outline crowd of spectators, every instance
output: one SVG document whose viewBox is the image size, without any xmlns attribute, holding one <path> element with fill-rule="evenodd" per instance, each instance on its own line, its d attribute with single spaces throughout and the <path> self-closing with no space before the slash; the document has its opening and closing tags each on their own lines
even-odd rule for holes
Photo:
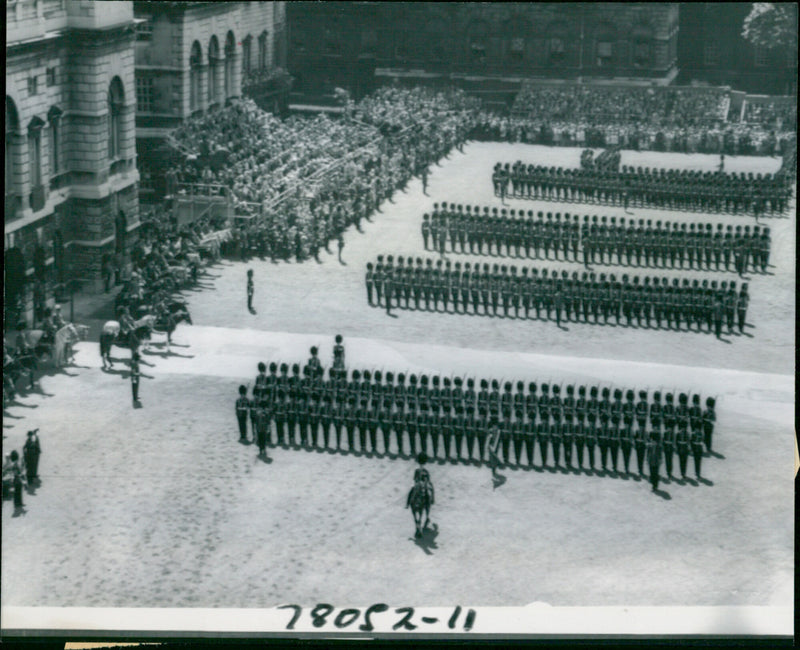
<svg viewBox="0 0 800 650">
<path fill-rule="evenodd" d="M 749 124 L 759 124 L 767 127 L 792 129 L 797 122 L 797 106 L 796 101 L 786 97 L 772 98 L 766 101 L 745 101 L 742 121 Z"/>
<path fill-rule="evenodd" d="M 525 83 L 516 97 L 512 109 L 512 114 L 523 117 L 534 117 L 554 122 L 567 121 L 625 125 L 633 123 L 657 127 L 672 126 L 688 127 L 724 121 L 727 115 L 729 103 L 729 94 L 721 88 L 707 88 L 699 89 L 675 87 L 615 87 L 572 85 L 545 87 Z"/>
<path fill-rule="evenodd" d="M 349 106 L 342 120 L 320 115 L 310 119 L 295 117 L 282 121 L 259 110 L 251 100 L 242 100 L 221 111 L 191 119 L 173 134 L 172 145 L 182 154 L 177 169 L 178 188 L 181 183 L 217 184 L 230 189 L 238 215 L 244 216 L 233 229 L 231 249 L 244 257 L 252 253 L 302 260 L 315 255 L 348 226 L 369 217 L 385 199 L 466 139 L 470 119 L 479 105 L 460 91 L 443 93 L 421 88 L 410 89 L 384 88 L 356 104 Z"/>
<path fill-rule="evenodd" d="M 606 124 L 581 121 L 552 121 L 536 117 L 504 116 L 490 111 L 482 111 L 474 119 L 470 136 L 475 140 L 518 142 L 556 146 L 583 146 L 599 148 L 610 146 L 619 146 L 625 149 L 736 155 L 758 155 L 769 156 L 780 155 L 797 139 L 792 125 L 786 125 L 782 131 L 766 130 L 761 126 L 742 123 L 718 123 L 706 126 L 681 126 L 659 127 L 636 123 L 626 124 Z"/>
</svg>

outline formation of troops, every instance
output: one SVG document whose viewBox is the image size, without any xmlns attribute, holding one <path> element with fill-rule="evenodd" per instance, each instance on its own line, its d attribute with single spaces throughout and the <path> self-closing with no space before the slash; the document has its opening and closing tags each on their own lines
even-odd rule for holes
<svg viewBox="0 0 800 650">
<path fill-rule="evenodd" d="M 572 272 L 494 264 L 475 264 L 388 255 L 367 264 L 365 279 L 368 303 L 373 306 L 384 306 L 389 314 L 392 308 L 439 310 L 440 303 L 445 312 L 455 313 L 553 320 L 560 325 L 562 321 L 598 323 L 646 327 L 682 329 L 713 332 L 720 338 L 726 325 L 728 334 L 744 333 L 749 303 L 748 283 L 744 283 L 737 289 L 736 282 L 636 276 Z"/>
<path fill-rule="evenodd" d="M 606 169 L 578 169 L 517 163 L 496 163 L 492 175 L 495 194 L 501 198 L 508 197 L 605 204 L 708 212 L 751 213 L 757 215 L 779 215 L 784 213 L 791 197 L 791 178 L 777 174 L 733 173 L 668 169 L 657 169 L 623 166 L 621 171 Z"/>
<path fill-rule="evenodd" d="M 268 446 L 299 447 L 316 450 L 411 458 L 419 452 L 442 461 L 481 463 L 488 460 L 491 452 L 505 465 L 599 469 L 643 475 L 645 464 L 652 464 L 653 454 L 663 461 L 669 478 L 675 473 L 686 479 L 688 459 L 693 455 L 695 475 L 700 478 L 703 455 L 712 450 L 716 400 L 711 396 L 704 401 L 696 394 L 602 387 L 531 383 L 373 370 L 344 371 L 341 367 L 323 371 L 315 347 L 307 364 L 260 363 L 250 398 L 242 385 L 236 407 L 241 442 L 249 442 L 247 421 L 262 454 Z M 498 442 L 495 449 L 488 449 L 493 439 Z"/>
<path fill-rule="evenodd" d="M 735 271 L 741 275 L 749 271 L 766 273 L 769 264 L 771 245 L 770 229 L 765 226 L 737 226 L 696 222 L 692 223 L 638 219 L 630 219 L 592 215 L 585 216 L 538 211 L 535 216 L 533 211 L 444 203 L 434 203 L 432 211 L 423 215 L 421 227 L 424 249 L 433 251 L 537 259 L 551 259 L 581 262 L 587 266 L 594 263 L 722 271 Z"/>
</svg>

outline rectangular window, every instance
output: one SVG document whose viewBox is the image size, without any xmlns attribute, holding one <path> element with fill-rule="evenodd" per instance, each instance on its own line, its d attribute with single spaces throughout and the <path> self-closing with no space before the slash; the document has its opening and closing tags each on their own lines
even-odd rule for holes
<svg viewBox="0 0 800 650">
<path fill-rule="evenodd" d="M 510 48 L 512 52 L 519 53 L 521 54 L 524 50 L 525 42 L 525 38 L 511 38 L 511 46 Z"/>
<path fill-rule="evenodd" d="M 268 67 L 267 58 L 267 36 L 266 32 L 260 35 L 258 41 L 258 59 L 259 69 L 263 70 Z"/>
<path fill-rule="evenodd" d="M 30 182 L 33 189 L 41 184 L 42 175 L 41 164 L 41 133 L 40 129 L 29 130 L 28 139 L 29 158 L 30 170 Z"/>
<path fill-rule="evenodd" d="M 50 120 L 50 173 L 51 177 L 58 175 L 61 171 L 60 159 L 61 155 L 60 136 L 61 138 L 60 119 L 61 118 L 55 117 Z"/>
<path fill-rule="evenodd" d="M 762 46 L 754 46 L 754 63 L 756 67 L 766 67 L 770 65 L 770 50 Z"/>
<path fill-rule="evenodd" d="M 709 66 L 717 66 L 720 62 L 720 55 L 718 43 L 712 41 L 705 44 L 704 49 L 704 65 Z"/>
<path fill-rule="evenodd" d="M 249 35 L 243 42 L 242 57 L 242 68 L 244 73 L 247 74 L 251 71 L 252 62 L 251 61 L 251 57 L 252 39 Z"/>
<path fill-rule="evenodd" d="M 46 75 L 46 84 L 48 87 L 55 86 L 57 82 L 57 70 L 54 66 L 50 68 L 47 68 Z"/>
<path fill-rule="evenodd" d="M 136 87 L 137 109 L 139 112 L 148 113 L 153 111 L 153 79 L 137 77 L 136 80 Z"/>
<path fill-rule="evenodd" d="M 27 78 L 27 87 L 29 95 L 36 95 L 38 91 L 38 80 L 37 76 L 32 76 Z"/>
<path fill-rule="evenodd" d="M 373 29 L 366 29 L 361 32 L 361 50 L 367 52 L 375 52 L 378 44 L 377 31 Z"/>
<path fill-rule="evenodd" d="M 153 26 L 153 22 L 152 18 L 147 18 L 142 22 L 137 24 L 136 29 L 136 39 L 139 41 L 148 41 L 152 40 Z"/>
<path fill-rule="evenodd" d="M 599 41 L 597 48 L 598 57 L 603 58 L 611 58 L 612 54 L 612 43 L 608 41 Z"/>
</svg>

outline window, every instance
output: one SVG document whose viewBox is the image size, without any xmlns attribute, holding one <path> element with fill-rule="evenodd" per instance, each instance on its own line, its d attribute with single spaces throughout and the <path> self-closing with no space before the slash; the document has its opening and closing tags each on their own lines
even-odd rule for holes
<svg viewBox="0 0 800 650">
<path fill-rule="evenodd" d="M 705 44 L 703 56 L 704 56 L 704 65 L 709 66 L 715 66 L 720 64 L 720 55 L 718 42 L 711 41 Z"/>
<path fill-rule="evenodd" d="M 123 133 L 123 124 L 124 92 L 122 84 L 119 78 L 115 77 L 110 84 L 108 96 L 108 112 L 109 116 L 108 125 L 109 130 L 108 135 L 108 147 L 109 159 L 114 160 L 122 157 Z"/>
<path fill-rule="evenodd" d="M 237 94 L 234 86 L 235 66 L 236 53 L 235 38 L 233 32 L 229 31 L 226 36 L 225 51 L 224 74 L 224 89 L 226 97 L 231 97 Z"/>
<path fill-rule="evenodd" d="M 558 64 L 565 63 L 566 55 L 565 41 L 560 37 L 555 37 L 550 39 L 549 40 L 549 55 L 551 63 Z"/>
<path fill-rule="evenodd" d="M 208 87 L 208 104 L 216 104 L 219 100 L 219 83 L 220 57 L 218 43 L 216 36 L 212 36 L 209 46 L 208 58 L 209 62 Z"/>
<path fill-rule="evenodd" d="M 756 67 L 765 67 L 770 65 L 770 50 L 762 46 L 754 46 L 754 63 Z"/>
<path fill-rule="evenodd" d="M 637 25 L 632 32 L 632 63 L 635 67 L 644 68 L 652 66 L 653 48 L 653 33 L 651 28 L 647 25 Z"/>
<path fill-rule="evenodd" d="M 29 95 L 36 95 L 38 91 L 38 80 L 37 76 L 32 76 L 27 78 L 27 87 Z"/>
<path fill-rule="evenodd" d="M 324 53 L 328 55 L 333 55 L 337 56 L 342 54 L 342 50 L 339 32 L 331 29 L 326 29 L 324 33 Z"/>
<path fill-rule="evenodd" d="M 199 43 L 195 41 L 192 46 L 190 61 L 190 110 L 194 111 L 201 108 L 202 80 L 202 55 Z"/>
<path fill-rule="evenodd" d="M 263 70 L 268 67 L 268 60 L 267 62 L 268 54 L 267 45 L 268 33 L 265 31 L 259 35 L 258 41 L 258 63 L 259 69 Z"/>
<path fill-rule="evenodd" d="M 30 185 L 33 189 L 41 185 L 42 181 L 41 152 L 41 134 L 42 124 L 41 120 L 35 119 L 31 124 L 28 131 L 29 174 Z"/>
<path fill-rule="evenodd" d="M 14 142 L 19 126 L 17 111 L 14 102 L 7 95 L 6 102 L 5 125 L 5 194 L 6 196 L 15 194 L 16 179 L 15 174 L 16 160 Z"/>
<path fill-rule="evenodd" d="M 243 41 L 242 50 L 242 70 L 245 75 L 251 71 L 252 67 L 252 62 L 251 58 L 252 52 L 252 36 L 248 35 Z"/>
<path fill-rule="evenodd" d="M 148 41 L 152 40 L 153 28 L 153 20 L 150 16 L 142 22 L 137 24 L 136 29 L 136 39 L 139 41 Z"/>
<path fill-rule="evenodd" d="M 597 42 L 597 63 L 598 67 L 606 67 L 612 64 L 613 58 L 613 45 L 612 41 L 602 40 Z"/>
<path fill-rule="evenodd" d="M 61 117 L 62 113 L 59 108 L 53 107 L 48 114 L 49 125 L 50 153 L 50 176 L 53 177 L 61 173 L 62 169 L 61 162 Z"/>
<path fill-rule="evenodd" d="M 48 87 L 55 86 L 57 82 L 57 70 L 54 66 L 50 68 L 47 68 L 46 73 L 46 84 Z"/>
<path fill-rule="evenodd" d="M 144 113 L 149 113 L 153 111 L 153 101 L 154 85 L 153 78 L 148 78 L 136 77 L 136 89 L 137 111 Z"/>
<path fill-rule="evenodd" d="M 361 50 L 365 53 L 375 53 L 377 50 L 378 41 L 376 29 L 366 29 L 361 31 Z"/>
<path fill-rule="evenodd" d="M 510 50 L 511 58 L 515 60 L 520 60 L 523 58 L 525 49 L 525 39 L 521 37 L 511 38 L 510 46 Z"/>
</svg>

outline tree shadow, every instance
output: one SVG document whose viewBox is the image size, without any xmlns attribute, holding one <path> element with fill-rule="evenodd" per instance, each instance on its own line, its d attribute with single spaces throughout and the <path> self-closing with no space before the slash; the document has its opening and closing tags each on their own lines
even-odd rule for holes
<svg viewBox="0 0 800 650">
<path fill-rule="evenodd" d="M 438 549 L 438 546 L 435 540 L 438 535 L 438 525 L 434 523 L 430 528 L 426 526 L 423 530 L 420 537 L 408 538 L 412 541 L 426 553 L 426 555 L 433 555 L 432 550 Z"/>
</svg>

